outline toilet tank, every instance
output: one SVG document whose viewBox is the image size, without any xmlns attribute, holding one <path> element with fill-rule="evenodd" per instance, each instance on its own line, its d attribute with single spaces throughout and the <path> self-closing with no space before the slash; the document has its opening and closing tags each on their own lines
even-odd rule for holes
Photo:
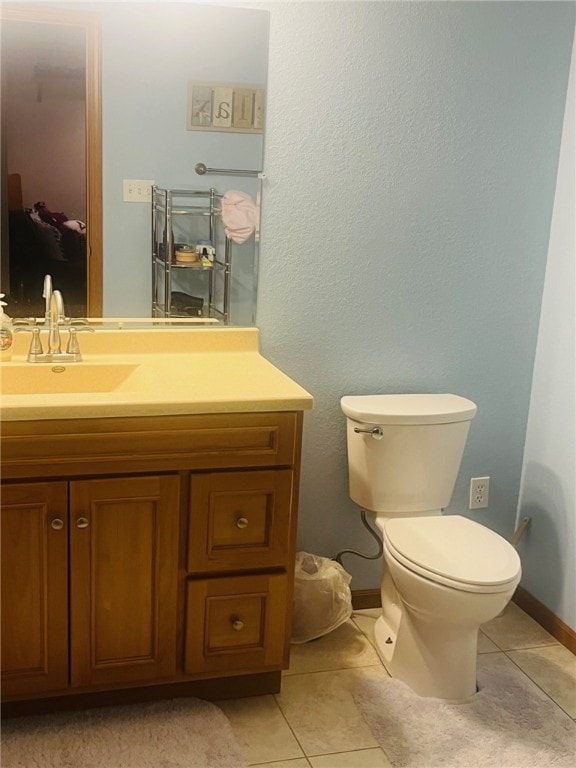
<svg viewBox="0 0 576 768">
<path fill-rule="evenodd" d="M 347 418 L 347 439 L 350 497 L 362 509 L 386 516 L 394 516 L 437 513 L 449 504 L 459 470 L 470 423 L 478 409 L 473 402 L 463 397 L 450 394 L 391 394 L 385 395 L 346 396 L 341 399 L 341 407 Z M 374 427 L 379 427 L 378 433 L 370 434 Z"/>
</svg>

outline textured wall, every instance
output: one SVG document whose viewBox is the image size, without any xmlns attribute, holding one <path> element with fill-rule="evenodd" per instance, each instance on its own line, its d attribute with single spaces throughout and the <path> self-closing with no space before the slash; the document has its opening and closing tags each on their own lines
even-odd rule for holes
<svg viewBox="0 0 576 768">
<path fill-rule="evenodd" d="M 258 316 L 264 354 L 314 394 L 316 409 L 305 417 L 299 548 L 331 556 L 344 547 L 374 549 L 348 496 L 344 419 L 338 406 L 341 395 L 383 392 L 451 391 L 472 398 L 478 406 L 450 512 L 466 513 L 469 477 L 491 475 L 491 507 L 474 517 L 507 536 L 514 526 L 574 23 L 574 4 L 565 3 L 388 3 L 270 3 L 271 27 L 263 221 Z M 382 565 L 351 558 L 346 561 L 355 589 L 377 587 Z"/>
<path fill-rule="evenodd" d="M 555 201 L 532 389 L 518 517 L 530 516 L 531 523 L 520 546 L 523 565 L 523 586 L 570 626 L 576 630 L 576 483 L 574 470 L 576 465 L 576 405 L 574 395 L 576 388 L 576 308 L 575 303 L 576 269 L 575 213 L 576 207 L 575 182 L 575 92 L 576 88 L 575 53 L 573 49 L 571 75 L 566 108 Z"/>
</svg>

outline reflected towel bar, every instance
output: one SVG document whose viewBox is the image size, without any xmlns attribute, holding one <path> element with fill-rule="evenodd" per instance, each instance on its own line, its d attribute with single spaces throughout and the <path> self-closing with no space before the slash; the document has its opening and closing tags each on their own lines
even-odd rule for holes
<svg viewBox="0 0 576 768">
<path fill-rule="evenodd" d="M 195 165 L 195 172 L 200 175 L 208 174 L 233 175 L 254 176 L 260 179 L 266 178 L 265 174 L 260 171 L 235 169 L 226 169 L 210 168 L 201 162 Z"/>
</svg>

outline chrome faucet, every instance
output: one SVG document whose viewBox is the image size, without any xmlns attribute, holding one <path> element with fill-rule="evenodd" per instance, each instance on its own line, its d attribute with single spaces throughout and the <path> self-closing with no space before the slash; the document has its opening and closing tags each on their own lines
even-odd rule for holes
<svg viewBox="0 0 576 768">
<path fill-rule="evenodd" d="M 40 327 L 15 327 L 14 332 L 32 332 L 32 339 L 27 358 L 28 362 L 35 363 L 47 362 L 51 363 L 80 362 L 82 358 L 77 337 L 77 332 L 82 331 L 94 332 L 94 328 L 84 327 L 75 327 L 71 324 L 78 321 L 71 321 L 65 317 L 63 296 L 59 290 L 52 290 L 51 279 L 47 274 L 45 281 L 45 293 L 50 293 L 49 304 L 45 321 L 49 329 L 48 344 L 48 351 L 44 353 L 40 336 Z M 66 352 L 61 351 L 61 329 L 68 330 L 69 338 Z"/>
<path fill-rule="evenodd" d="M 64 320 L 64 306 L 62 294 L 59 290 L 54 290 L 51 294 L 49 304 L 49 331 L 48 354 L 53 355 L 61 354 L 60 322 Z"/>
<path fill-rule="evenodd" d="M 50 274 L 46 274 L 44 278 L 43 292 L 42 295 L 45 300 L 45 322 L 47 326 L 50 321 L 50 307 L 51 299 L 53 291 L 52 286 L 52 279 Z"/>
</svg>

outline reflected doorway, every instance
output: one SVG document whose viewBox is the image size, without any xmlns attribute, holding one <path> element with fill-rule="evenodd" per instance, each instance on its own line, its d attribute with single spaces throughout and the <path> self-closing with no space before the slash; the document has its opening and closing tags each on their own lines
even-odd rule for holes
<svg viewBox="0 0 576 768">
<path fill-rule="evenodd" d="M 2 291 L 7 294 L 8 312 L 13 316 L 44 316 L 43 275 L 51 273 L 54 287 L 63 292 L 67 316 L 99 316 L 102 312 L 102 233 L 101 138 L 99 58 L 99 22 L 92 14 L 13 6 L 2 8 Z"/>
</svg>

